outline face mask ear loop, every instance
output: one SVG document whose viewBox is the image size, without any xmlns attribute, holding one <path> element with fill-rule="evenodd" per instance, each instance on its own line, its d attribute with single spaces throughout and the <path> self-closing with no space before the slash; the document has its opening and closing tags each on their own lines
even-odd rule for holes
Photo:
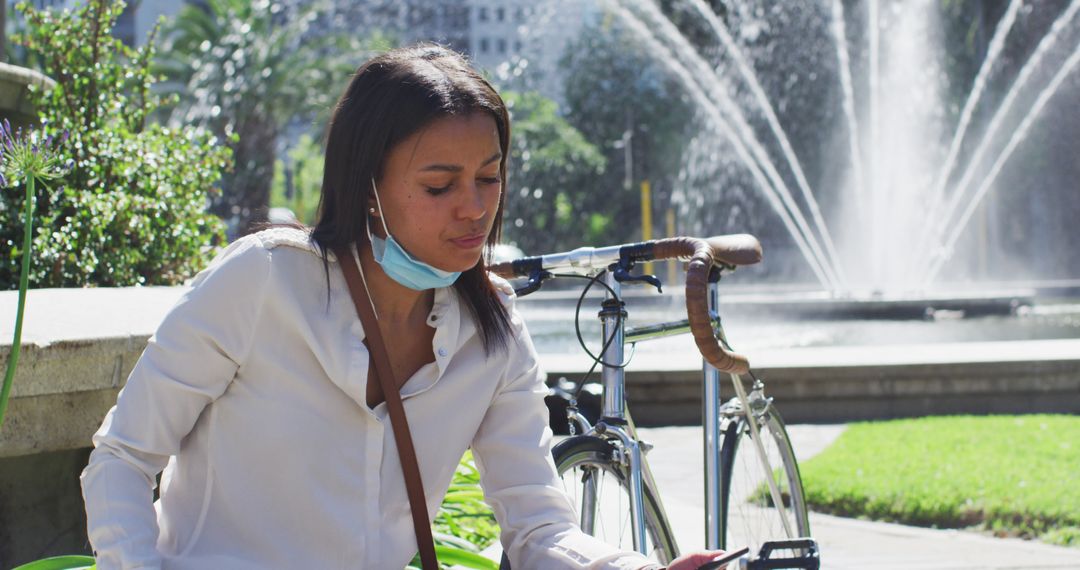
<svg viewBox="0 0 1080 570">
<path fill-rule="evenodd" d="M 372 176 L 372 187 L 375 197 L 379 214 L 379 219 L 383 227 L 388 239 L 389 239 L 391 235 L 385 221 L 385 217 L 381 208 L 381 201 L 378 194 L 374 178 Z M 369 224 L 367 229 L 370 240 L 371 233 Z"/>
<path fill-rule="evenodd" d="M 375 305 L 374 299 L 371 295 L 366 280 L 366 276 L 364 273 L 363 266 L 359 257 L 358 250 L 354 247 L 352 250 L 352 254 L 357 265 L 366 294 L 371 302 L 373 313 L 377 321 L 379 319 Z"/>
</svg>

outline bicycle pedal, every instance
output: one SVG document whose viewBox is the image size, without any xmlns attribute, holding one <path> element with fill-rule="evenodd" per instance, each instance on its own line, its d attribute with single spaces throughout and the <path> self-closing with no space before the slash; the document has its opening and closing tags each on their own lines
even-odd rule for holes
<svg viewBox="0 0 1080 570">
<path fill-rule="evenodd" d="M 820 554 L 817 542 L 811 538 L 804 537 L 792 539 L 767 541 L 763 543 L 757 556 L 752 559 L 741 559 L 739 569 L 753 570 L 757 568 L 803 570 L 820 570 Z M 790 553 L 790 556 L 774 556 L 778 551 Z"/>
</svg>

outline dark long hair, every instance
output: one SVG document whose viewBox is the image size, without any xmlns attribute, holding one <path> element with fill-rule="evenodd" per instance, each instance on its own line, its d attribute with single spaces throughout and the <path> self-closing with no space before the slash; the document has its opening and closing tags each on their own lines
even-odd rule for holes
<svg viewBox="0 0 1080 570">
<path fill-rule="evenodd" d="M 378 179 L 391 149 L 436 120 L 452 116 L 465 116 L 479 112 L 489 114 L 496 123 L 502 155 L 499 167 L 505 190 L 506 164 L 509 153 L 510 121 L 505 103 L 490 83 L 469 66 L 460 54 L 434 44 L 420 44 L 389 51 L 366 62 L 358 69 L 333 112 L 327 136 L 324 172 L 317 221 L 311 236 L 324 251 L 367 243 L 366 226 L 368 222 L 368 190 L 373 178 Z M 476 322 L 485 350 L 490 354 L 495 347 L 505 347 L 510 331 L 509 318 L 489 279 L 486 267 L 490 260 L 491 249 L 500 239 L 505 192 L 501 195 L 484 255 L 474 267 L 462 273 L 454 285 Z M 329 273 L 328 260 L 323 263 Z"/>
</svg>

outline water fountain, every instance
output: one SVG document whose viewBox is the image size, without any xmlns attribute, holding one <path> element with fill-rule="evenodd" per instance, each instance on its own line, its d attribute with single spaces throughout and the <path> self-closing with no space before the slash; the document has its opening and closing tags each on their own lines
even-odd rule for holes
<svg viewBox="0 0 1080 570">
<path fill-rule="evenodd" d="M 766 243 L 765 272 L 740 270 L 721 291 L 725 328 L 735 347 L 749 354 L 778 397 L 807 407 L 793 415 L 801 421 L 833 421 L 955 413 L 1078 411 L 1080 304 L 1075 298 L 1054 302 L 1038 295 L 1075 296 L 1080 290 L 1078 231 L 1068 212 L 1080 213 L 1076 182 L 1080 174 L 1075 148 L 1080 132 L 1080 0 L 984 0 L 975 2 L 930 0 L 603 0 L 605 24 L 592 31 L 630 36 L 667 74 L 699 113 L 671 199 L 682 233 L 701 235 L 750 230 Z M 696 355 L 682 337 L 641 344 L 630 366 L 632 385 L 644 385 L 656 422 L 699 421 L 700 403 L 691 395 L 698 387 Z M 542 292 L 519 305 L 551 375 L 574 377 L 591 364 L 579 355 L 568 328 L 574 298 Z M 672 318 L 680 299 L 676 293 L 630 315 L 630 325 Z M 586 339 L 595 338 L 598 326 L 584 317 Z M 958 24 L 969 33 L 956 56 Z M 1057 225 L 1042 233 L 1048 208 Z M 965 21 L 956 11 L 974 13 L 975 21 Z"/>
<path fill-rule="evenodd" d="M 1067 221 L 1038 238 L 1052 263 L 1016 253 L 1022 245 L 1009 240 L 1016 227 L 1037 227 L 1039 208 L 1080 211 L 1074 184 L 1080 173 L 1072 139 L 1080 135 L 1076 101 L 1080 93 L 1080 0 L 1002 0 L 972 4 L 919 0 L 821 0 L 786 4 L 759 0 L 605 0 L 606 18 L 618 23 L 601 30 L 630 36 L 669 74 L 698 111 L 696 132 L 672 199 L 682 233 L 703 235 L 737 231 L 757 232 L 766 244 L 765 273 L 740 270 L 726 289 L 725 325 L 730 337 L 772 375 L 798 383 L 810 377 L 850 374 L 869 385 L 894 373 L 898 393 L 867 393 L 867 401 L 901 402 L 907 381 L 930 387 L 923 401 L 963 392 L 949 383 L 953 376 L 996 378 L 1006 359 L 1024 378 L 1000 392 L 1000 410 L 1065 409 L 1078 401 L 1030 394 L 1044 380 L 1033 363 L 1075 352 L 1080 334 L 1080 305 L 1074 299 L 1054 304 L 1037 295 L 1074 296 L 1080 289 L 1080 272 L 1067 261 L 1080 258 L 1068 240 L 1080 237 Z M 565 330 L 567 310 L 553 310 L 554 297 L 522 303 L 540 352 L 562 355 L 574 350 Z M 964 70 L 944 47 L 958 17 L 945 11 L 958 5 L 974 6 L 980 17 Z M 641 346 L 637 364 L 647 381 L 682 355 L 693 356 L 676 338 Z M 924 408 L 914 403 L 909 411 L 871 412 L 872 417 L 990 409 Z M 1038 192 L 1027 206 L 1020 199 L 1025 189 Z M 742 208 L 747 198 L 764 204 L 756 209 Z M 569 356 L 562 371 L 583 365 Z M 643 320 L 671 315 L 661 308 Z"/>
<path fill-rule="evenodd" d="M 608 4 L 628 32 L 649 48 L 691 95 L 709 126 L 698 137 L 706 142 L 698 160 L 720 154 L 735 155 L 742 173 L 718 172 L 711 165 L 689 164 L 686 188 L 673 196 L 685 215 L 700 186 L 748 182 L 766 199 L 820 286 L 840 298 L 933 296 L 950 287 L 949 282 L 968 279 L 953 267 L 956 261 L 972 255 L 968 244 L 975 214 L 995 188 L 1005 167 L 1059 93 L 1076 94 L 1074 70 L 1080 58 L 1080 0 L 1059 3 L 999 2 L 1002 13 L 985 16 L 994 27 L 961 109 L 948 110 L 946 90 L 962 79 L 947 74 L 942 52 L 943 2 L 871 0 L 859 3 L 829 0 L 797 7 L 754 2 L 708 4 L 703 0 L 668 2 L 613 0 Z M 831 130 L 793 140 L 787 133 L 801 117 L 776 112 L 776 100 L 790 99 L 775 83 L 767 88 L 759 75 L 777 74 L 769 66 L 782 56 L 754 36 L 771 33 L 774 37 L 793 31 L 807 38 L 831 42 L 833 59 L 815 62 L 820 69 L 791 71 L 791 84 L 817 76 L 817 89 L 838 92 L 834 98 L 811 95 L 837 111 Z M 828 165 L 815 167 L 817 181 L 806 174 L 807 144 L 827 144 L 838 139 L 846 152 L 827 155 Z M 1025 59 L 1017 62 L 1017 28 L 1030 37 L 1038 19 L 1053 19 Z M 716 231 L 702 218 L 695 229 Z M 726 19 L 714 12 L 716 5 L 726 6 Z M 773 59 L 762 62 L 753 59 L 762 52 Z M 1007 274 L 992 281 L 1008 281 Z"/>
</svg>

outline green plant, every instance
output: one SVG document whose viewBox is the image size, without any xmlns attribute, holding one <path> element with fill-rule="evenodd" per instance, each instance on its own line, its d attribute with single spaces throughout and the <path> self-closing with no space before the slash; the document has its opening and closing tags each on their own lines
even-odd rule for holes
<svg viewBox="0 0 1080 570">
<path fill-rule="evenodd" d="M 17 132 L 12 132 L 10 123 L 5 119 L 0 127 L 0 186 L 8 186 L 7 181 L 12 180 L 17 188 L 20 182 L 24 188 L 23 197 L 23 237 L 21 245 L 21 267 L 19 275 L 18 298 L 13 338 L 7 362 L 5 375 L 0 395 L 0 429 L 3 422 L 21 347 L 21 335 L 30 268 L 34 206 L 37 199 L 36 187 L 39 182 L 44 187 L 46 182 L 62 175 L 62 164 L 53 139 L 49 137 L 42 138 L 35 131 L 24 135 L 21 129 Z"/>
<path fill-rule="evenodd" d="M 144 48 L 130 49 L 109 34 L 124 6 L 123 1 L 87 0 L 72 11 L 36 11 L 24 2 L 18 6 L 28 21 L 27 33 L 16 40 L 36 54 L 46 73 L 57 81 L 54 89 L 35 93 L 42 136 L 70 135 L 58 154 L 72 168 L 54 182 L 55 190 L 39 198 L 34 215 L 33 257 L 29 270 L 30 283 L 38 287 L 176 284 L 207 263 L 213 245 L 223 237 L 221 221 L 206 213 L 206 205 L 223 170 L 229 166 L 229 150 L 218 146 L 214 136 L 188 127 L 171 129 L 148 122 L 148 117 L 163 103 L 151 90 L 155 80 L 149 69 L 155 52 L 153 36 Z M 9 289 L 15 287 L 17 240 L 25 225 L 17 219 L 18 205 L 10 193 L 2 193 L 0 200 L 0 243 L 7 244 L 11 253 L 0 260 L 0 286 Z"/>
<path fill-rule="evenodd" d="M 290 209 L 301 223 L 313 226 L 320 197 L 323 172 L 324 155 L 322 146 L 310 135 L 303 134 L 293 148 L 287 152 L 288 161 L 280 159 L 276 161 L 270 203 L 271 207 L 282 207 Z"/>
<path fill-rule="evenodd" d="M 483 493 L 480 487 L 480 477 L 471 452 L 467 450 L 454 474 L 451 484 L 433 523 L 433 534 L 436 545 L 436 553 L 441 565 L 448 567 L 454 565 L 479 570 L 498 570 L 498 563 L 479 555 L 480 551 L 490 545 L 498 538 L 499 530 L 491 510 L 483 501 Z M 411 563 L 412 568 L 421 568 L 418 555 Z"/>
<path fill-rule="evenodd" d="M 34 561 L 17 567 L 11 570 L 96 570 L 96 565 L 93 557 L 82 555 L 63 555 Z"/>
</svg>

